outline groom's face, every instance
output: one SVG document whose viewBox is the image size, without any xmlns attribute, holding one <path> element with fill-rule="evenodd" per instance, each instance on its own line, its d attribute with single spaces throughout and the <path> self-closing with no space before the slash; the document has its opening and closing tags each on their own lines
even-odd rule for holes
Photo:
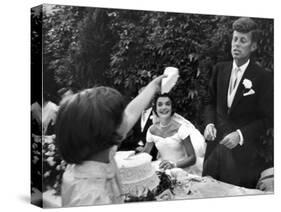
<svg viewBox="0 0 281 212">
<path fill-rule="evenodd" d="M 252 42 L 252 36 L 251 32 L 246 33 L 242 33 L 234 30 L 232 40 L 232 45 L 231 52 L 234 60 L 242 61 L 246 60 L 245 61 L 249 58 L 251 53 L 256 50 L 256 43 L 254 42 Z"/>
</svg>

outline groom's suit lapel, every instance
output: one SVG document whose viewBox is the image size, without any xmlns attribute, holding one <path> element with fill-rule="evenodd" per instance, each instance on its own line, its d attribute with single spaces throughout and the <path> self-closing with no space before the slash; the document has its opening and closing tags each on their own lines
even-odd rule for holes
<svg viewBox="0 0 281 212">
<path fill-rule="evenodd" d="M 239 102 L 240 101 L 241 101 L 244 96 L 243 95 L 244 91 L 244 87 L 243 83 L 244 79 L 248 79 L 252 81 L 254 80 L 255 74 L 252 62 L 251 61 L 244 73 L 239 83 L 235 96 L 233 100 L 233 102 L 229 111 L 230 114 L 235 108 Z"/>
<path fill-rule="evenodd" d="M 151 116 L 153 115 L 153 111 L 151 110 L 147 119 L 146 118 L 146 123 L 145 121 L 144 126 L 142 132 L 146 132 L 147 130 L 152 124 Z"/>
<path fill-rule="evenodd" d="M 223 72 L 222 80 L 223 79 L 221 90 L 222 88 L 222 93 L 223 95 L 221 99 L 223 100 L 223 108 L 225 108 L 225 112 L 227 112 L 228 108 L 227 105 L 228 89 L 230 81 L 230 79 L 232 68 L 232 64 L 230 61 L 226 66 Z"/>
</svg>

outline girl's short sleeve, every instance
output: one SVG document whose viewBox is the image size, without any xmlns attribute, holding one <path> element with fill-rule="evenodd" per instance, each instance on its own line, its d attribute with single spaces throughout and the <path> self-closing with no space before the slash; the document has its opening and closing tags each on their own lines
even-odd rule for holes
<svg viewBox="0 0 281 212">
<path fill-rule="evenodd" d="M 147 131 L 146 138 L 146 142 L 154 142 L 154 140 L 153 136 L 150 131 L 152 127 L 151 125 Z"/>
<path fill-rule="evenodd" d="M 184 124 L 182 124 L 179 129 L 178 132 L 178 134 L 181 140 L 183 140 L 187 138 L 187 137 L 191 135 L 191 131 L 192 129 L 186 125 Z"/>
</svg>

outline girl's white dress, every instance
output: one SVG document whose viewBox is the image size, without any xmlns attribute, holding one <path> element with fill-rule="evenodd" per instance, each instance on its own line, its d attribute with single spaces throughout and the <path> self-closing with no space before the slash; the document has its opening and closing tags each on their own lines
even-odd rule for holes
<svg viewBox="0 0 281 212">
<path fill-rule="evenodd" d="M 108 204 L 123 203 L 122 189 L 121 188 L 116 164 L 114 159 L 111 156 L 110 163 L 105 163 L 94 161 L 85 161 L 80 165 L 68 165 L 68 166 L 63 175 L 62 190 L 62 206 L 66 207 L 73 206 Z"/>
<path fill-rule="evenodd" d="M 193 146 L 196 156 L 196 163 L 189 167 L 184 169 L 191 174 L 202 175 L 203 163 L 206 145 L 203 137 L 197 129 L 189 122 L 185 119 L 178 115 L 172 119 L 181 124 L 177 132 L 173 135 L 165 138 L 155 135 L 150 132 L 150 127 L 147 132 L 147 142 L 154 142 L 159 152 L 159 160 L 166 160 L 171 161 L 175 163 L 185 158 L 187 154 L 183 145 L 182 141 L 190 135 L 191 142 Z"/>
</svg>

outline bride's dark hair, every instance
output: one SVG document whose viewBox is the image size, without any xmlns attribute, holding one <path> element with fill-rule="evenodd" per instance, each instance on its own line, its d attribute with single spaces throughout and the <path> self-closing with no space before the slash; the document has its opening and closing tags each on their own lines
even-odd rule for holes
<svg viewBox="0 0 281 212">
<path fill-rule="evenodd" d="M 153 112 L 158 116 L 156 109 L 157 109 L 157 100 L 161 97 L 168 97 L 170 99 L 171 103 L 171 109 L 172 107 L 171 112 L 171 116 L 175 113 L 174 108 L 174 101 L 172 97 L 167 93 L 162 93 L 164 94 L 159 94 L 155 96 L 152 107 L 153 108 Z"/>
</svg>

